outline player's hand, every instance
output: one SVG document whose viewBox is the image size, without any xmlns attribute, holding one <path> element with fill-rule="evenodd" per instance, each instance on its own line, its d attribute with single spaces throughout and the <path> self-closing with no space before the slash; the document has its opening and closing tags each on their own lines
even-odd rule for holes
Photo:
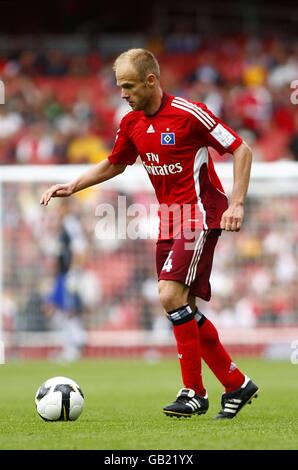
<svg viewBox="0 0 298 470">
<path fill-rule="evenodd" d="M 47 206 L 51 198 L 58 197 L 66 197 L 70 196 L 73 192 L 72 185 L 69 183 L 65 184 L 57 184 L 52 186 L 43 193 L 40 200 L 40 204 Z"/>
<path fill-rule="evenodd" d="M 221 226 L 221 229 L 228 231 L 234 231 L 238 232 L 240 230 L 243 220 L 244 215 L 244 211 L 243 204 L 231 204 L 227 210 L 223 213 L 220 226 Z"/>
</svg>

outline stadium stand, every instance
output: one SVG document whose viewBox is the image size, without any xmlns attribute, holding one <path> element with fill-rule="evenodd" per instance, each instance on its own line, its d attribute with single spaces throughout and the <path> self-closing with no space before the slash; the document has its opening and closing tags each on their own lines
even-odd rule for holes
<svg viewBox="0 0 298 470">
<path fill-rule="evenodd" d="M 121 50 L 121 35 L 118 41 L 114 40 L 115 50 L 108 57 L 89 47 L 88 43 L 77 37 L 71 51 L 50 46 L 54 42 L 46 38 L 39 51 L 29 45 L 20 49 L 13 45 L 5 51 L 0 49 L 0 75 L 5 83 L 6 106 L 0 108 L 0 144 L 2 164 L 22 164 L 79 163 L 94 162 L 106 157 L 113 143 L 122 107 L 115 85 L 111 65 L 117 49 Z M 223 118 L 254 147 L 255 161 L 274 161 L 280 159 L 297 160 L 298 108 L 291 103 L 292 83 L 298 75 L 297 41 L 290 43 L 277 37 L 265 38 L 239 34 L 223 38 L 206 39 L 188 35 L 189 41 L 185 47 L 183 39 L 170 41 L 171 36 L 158 42 L 145 37 L 139 43 L 156 50 L 163 70 L 163 85 L 170 93 L 205 102 L 214 112 Z M 129 45 L 133 45 L 134 40 L 130 39 Z"/>
</svg>

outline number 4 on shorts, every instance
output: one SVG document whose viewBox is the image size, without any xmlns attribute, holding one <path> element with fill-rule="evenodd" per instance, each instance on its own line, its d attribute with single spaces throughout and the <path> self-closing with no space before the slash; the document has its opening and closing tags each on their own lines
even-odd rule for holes
<svg viewBox="0 0 298 470">
<path fill-rule="evenodd" d="M 165 270 L 167 272 L 171 271 L 172 267 L 173 267 L 172 260 L 171 256 L 172 256 L 173 251 L 172 249 L 169 253 L 167 258 L 163 266 L 162 271 Z"/>
</svg>

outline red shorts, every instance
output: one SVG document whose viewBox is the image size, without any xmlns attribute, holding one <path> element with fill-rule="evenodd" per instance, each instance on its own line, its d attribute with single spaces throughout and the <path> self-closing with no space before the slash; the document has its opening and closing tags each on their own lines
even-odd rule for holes
<svg viewBox="0 0 298 470">
<path fill-rule="evenodd" d="M 170 280 L 179 281 L 190 287 L 190 294 L 208 301 L 211 296 L 211 289 L 209 280 L 211 272 L 215 247 L 221 233 L 220 229 L 198 231 L 193 238 L 189 239 L 183 237 L 169 240 L 158 240 L 156 250 L 156 264 L 158 280 Z"/>
</svg>

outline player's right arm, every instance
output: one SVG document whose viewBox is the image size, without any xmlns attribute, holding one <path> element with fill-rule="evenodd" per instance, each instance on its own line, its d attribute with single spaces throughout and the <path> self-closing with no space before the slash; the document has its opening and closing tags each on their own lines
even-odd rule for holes
<svg viewBox="0 0 298 470">
<path fill-rule="evenodd" d="M 124 171 L 127 165 L 132 165 L 136 160 L 138 153 L 128 134 L 127 129 L 128 124 L 131 122 L 131 116 L 126 115 L 121 121 L 119 130 L 117 132 L 115 143 L 110 156 L 105 160 L 94 166 L 75 180 L 65 184 L 57 184 L 52 186 L 44 192 L 40 200 L 40 203 L 46 206 L 53 197 L 67 197 L 77 192 L 89 187 L 106 181 L 116 176 Z"/>
<path fill-rule="evenodd" d="M 68 183 L 62 184 L 56 184 L 47 189 L 42 195 L 40 200 L 40 204 L 47 205 L 51 199 L 55 197 L 67 197 L 77 192 L 94 185 L 101 183 L 110 179 L 122 173 L 125 169 L 127 165 L 123 163 L 119 163 L 115 164 L 111 163 L 109 159 L 106 159 L 88 170 L 80 176 L 75 180 Z"/>
</svg>

